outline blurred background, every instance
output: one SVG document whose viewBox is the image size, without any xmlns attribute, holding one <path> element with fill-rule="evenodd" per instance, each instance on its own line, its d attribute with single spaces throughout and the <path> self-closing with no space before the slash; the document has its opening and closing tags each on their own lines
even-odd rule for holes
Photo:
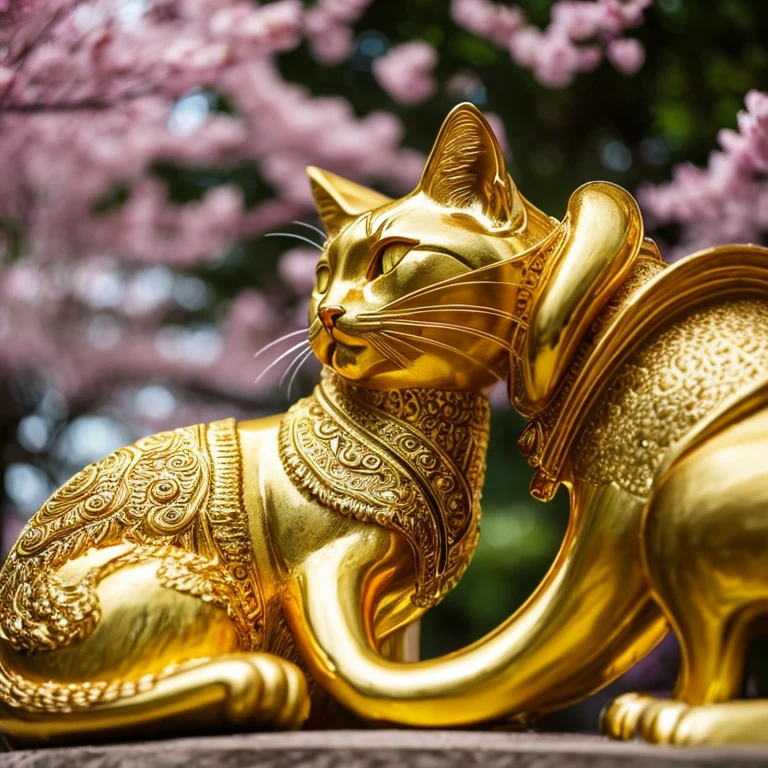
<svg viewBox="0 0 768 768">
<path fill-rule="evenodd" d="M 254 353 L 282 334 L 306 326 L 306 300 L 314 275 L 318 235 L 295 221 L 318 225 L 303 168 L 312 163 L 397 196 L 413 188 L 443 117 L 459 101 L 472 101 L 486 112 L 506 150 L 509 167 L 522 192 L 544 211 L 560 218 L 572 191 L 587 180 L 610 179 L 638 195 L 650 230 L 670 260 L 701 247 L 728 241 L 766 242 L 768 214 L 768 11 L 758 0 L 616 0 L 489 2 L 485 0 L 276 0 L 0 0 L 0 463 L 3 552 L 7 552 L 27 519 L 51 492 L 82 466 L 141 436 L 176 426 L 228 416 L 244 419 L 283 410 L 318 379 L 315 361 L 288 370 L 290 341 L 255 360 Z M 495 399 L 481 544 L 463 583 L 423 621 L 423 654 L 430 657 L 478 639 L 522 603 L 543 576 L 556 553 L 567 521 L 567 498 L 540 505 L 526 494 L 531 472 L 515 449 L 522 424 L 499 392 Z M 668 643 L 610 690 L 671 687 L 677 661 L 674 643 Z M 546 721 L 545 728 L 595 728 L 603 695 Z"/>
</svg>

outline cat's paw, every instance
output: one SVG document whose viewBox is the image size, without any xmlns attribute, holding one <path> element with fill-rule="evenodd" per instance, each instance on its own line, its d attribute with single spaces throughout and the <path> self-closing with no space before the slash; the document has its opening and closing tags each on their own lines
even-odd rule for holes
<svg viewBox="0 0 768 768">
<path fill-rule="evenodd" d="M 239 729 L 255 727 L 274 729 L 298 729 L 309 715 L 310 701 L 305 675 L 291 662 L 268 653 L 242 653 L 219 662 L 237 667 L 229 670 L 228 679 L 227 713 L 229 721 Z"/>
<path fill-rule="evenodd" d="M 627 693 L 609 702 L 601 712 L 600 721 L 600 732 L 615 739 L 629 740 L 635 737 L 638 724 L 646 708 L 657 700 L 649 696 L 636 693 Z"/>
<path fill-rule="evenodd" d="M 682 719 L 691 708 L 688 704 L 671 699 L 653 699 L 649 697 L 649 702 L 645 707 L 636 726 L 637 735 L 645 741 L 656 744 L 678 744 L 678 727 Z"/>
</svg>

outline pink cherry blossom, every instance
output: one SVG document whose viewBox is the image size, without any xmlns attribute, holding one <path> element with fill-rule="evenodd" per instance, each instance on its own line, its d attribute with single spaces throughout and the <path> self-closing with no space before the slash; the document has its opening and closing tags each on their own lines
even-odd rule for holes
<svg viewBox="0 0 768 768">
<path fill-rule="evenodd" d="M 578 73 L 591 71 L 598 67 L 605 56 L 616 69 L 624 74 L 633 74 L 643 65 L 645 54 L 641 43 L 633 38 L 621 38 L 625 30 L 642 24 L 643 12 L 654 0 L 560 0 L 551 7 L 549 24 L 543 30 L 529 23 L 525 15 L 519 8 L 496 4 L 490 0 L 452 0 L 451 13 L 455 22 L 474 34 L 486 38 L 499 47 L 508 49 L 512 60 L 520 66 L 532 70 L 536 78 L 547 87 L 558 88 L 567 86 Z"/>
<path fill-rule="evenodd" d="M 330 65 L 342 62 L 352 53 L 354 36 L 351 28 L 363 15 L 372 0 L 320 0 L 304 14 L 303 31 L 310 44 L 313 55 L 321 63 Z"/>
<path fill-rule="evenodd" d="M 282 279 L 300 296 L 308 295 L 315 283 L 315 268 L 318 258 L 317 250 L 304 247 L 289 249 L 281 256 L 278 266 L 278 272 Z"/>
<path fill-rule="evenodd" d="M 396 116 L 382 111 L 358 118 L 347 100 L 333 96 L 315 97 L 303 87 L 285 82 L 272 62 L 272 54 L 295 47 L 304 32 L 323 44 L 322 22 L 352 38 L 350 29 L 368 5 L 361 0 L 322 0 L 309 11 L 293 0 L 284 0 L 259 7 L 247 0 L 157 0 L 151 3 L 107 0 L 26 0 L 0 16 L 0 44 L 8 49 L 0 62 L 0 255 L 0 371 L 5 378 L 21 371 L 42 373 L 76 411 L 104 400 L 118 383 L 158 378 L 172 387 L 202 389 L 212 397 L 255 402 L 273 392 L 282 367 L 253 384 L 270 359 L 251 360 L 254 351 L 297 323 L 299 315 L 293 305 L 314 273 L 309 261 L 284 258 L 270 298 L 246 286 L 228 307 L 221 302 L 217 324 L 183 316 L 206 301 L 206 286 L 185 271 L 221 261 L 242 237 L 254 238 L 314 212 L 304 167 L 312 163 L 363 181 L 372 179 L 404 192 L 418 181 L 424 157 L 401 147 L 404 127 Z M 166 184 L 153 170 L 160 163 L 182 167 L 224 169 L 243 163 L 253 164 L 275 193 L 247 209 L 240 188 L 222 183 L 201 191 L 200 199 L 180 204 L 171 200 Z M 234 115 L 212 111 L 211 93 L 223 93 L 235 107 Z M 23 249 L 17 262 L 5 259 L 10 248 Z"/>
<path fill-rule="evenodd" d="M 681 242 L 666 254 L 672 260 L 700 248 L 728 242 L 762 242 L 768 234 L 768 182 L 764 179 L 768 166 L 768 94 L 754 90 L 745 96 L 746 109 L 738 114 L 738 131 L 722 130 L 718 136 L 721 149 L 710 154 L 708 167 L 703 169 L 686 164 L 675 167 L 671 182 L 658 185 L 644 185 L 638 191 L 638 196 L 650 224 L 656 226 L 674 223 L 682 226 Z"/>
<path fill-rule="evenodd" d="M 392 48 L 383 56 L 373 62 L 373 73 L 380 86 L 396 101 L 405 105 L 416 105 L 430 98 L 437 89 L 437 84 L 432 74 L 438 59 L 437 50 L 425 41 L 413 41 Z"/>
<path fill-rule="evenodd" d="M 642 45 L 636 39 L 630 38 L 623 38 L 614 40 L 609 42 L 606 48 L 606 56 L 618 71 L 624 74 L 630 75 L 635 73 L 643 66 L 645 59 L 645 51 Z"/>
<path fill-rule="evenodd" d="M 452 17 L 455 23 L 478 36 L 487 38 L 500 47 L 506 47 L 512 35 L 525 28 L 525 14 L 518 8 L 495 4 L 489 0 L 452 0 L 451 7 Z"/>
</svg>

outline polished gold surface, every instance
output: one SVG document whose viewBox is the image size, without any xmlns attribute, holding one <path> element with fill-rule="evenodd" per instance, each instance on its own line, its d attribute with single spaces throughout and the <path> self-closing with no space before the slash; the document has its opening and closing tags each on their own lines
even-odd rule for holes
<svg viewBox="0 0 768 768">
<path fill-rule="evenodd" d="M 672 701 L 632 694 L 616 700 L 603 714 L 603 728 L 615 737 L 685 744 L 765 741 L 768 703 L 737 701 L 746 647 L 768 607 L 768 482 L 768 251 L 755 246 L 727 246 L 705 251 L 667 268 L 644 231 L 638 207 L 628 192 L 605 182 L 588 183 L 573 194 L 562 223 L 543 214 L 518 193 L 488 124 L 472 106 L 462 105 L 448 115 L 415 192 L 397 201 L 316 168 L 307 171 L 328 236 L 309 306 L 309 341 L 326 370 L 315 392 L 281 416 L 251 422 L 198 425 L 146 438 L 85 469 L 53 495 L 27 526 L 0 573 L 0 729 L 14 744 L 58 743 L 174 733 L 333 725 L 339 720 L 327 697 L 368 722 L 450 727 L 503 719 L 521 724 L 591 694 L 627 670 L 673 627 L 683 646 L 683 667 Z M 518 444 L 535 469 L 530 492 L 546 501 L 564 484 L 571 496 L 571 519 L 560 552 L 540 586 L 513 616 L 474 645 L 437 659 L 415 662 L 410 639 L 421 615 L 456 584 L 476 547 L 488 432 L 488 389 L 506 379 L 512 404 L 529 419 Z"/>
</svg>

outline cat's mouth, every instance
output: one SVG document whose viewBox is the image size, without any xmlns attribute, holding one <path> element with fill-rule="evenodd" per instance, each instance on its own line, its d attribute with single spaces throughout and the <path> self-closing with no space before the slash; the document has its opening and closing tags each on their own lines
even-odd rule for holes
<svg viewBox="0 0 768 768">
<path fill-rule="evenodd" d="M 336 367 L 342 367 L 355 364 L 357 356 L 365 350 L 365 346 L 353 345 L 349 345 L 334 339 L 329 348 L 329 356 Z"/>
</svg>

